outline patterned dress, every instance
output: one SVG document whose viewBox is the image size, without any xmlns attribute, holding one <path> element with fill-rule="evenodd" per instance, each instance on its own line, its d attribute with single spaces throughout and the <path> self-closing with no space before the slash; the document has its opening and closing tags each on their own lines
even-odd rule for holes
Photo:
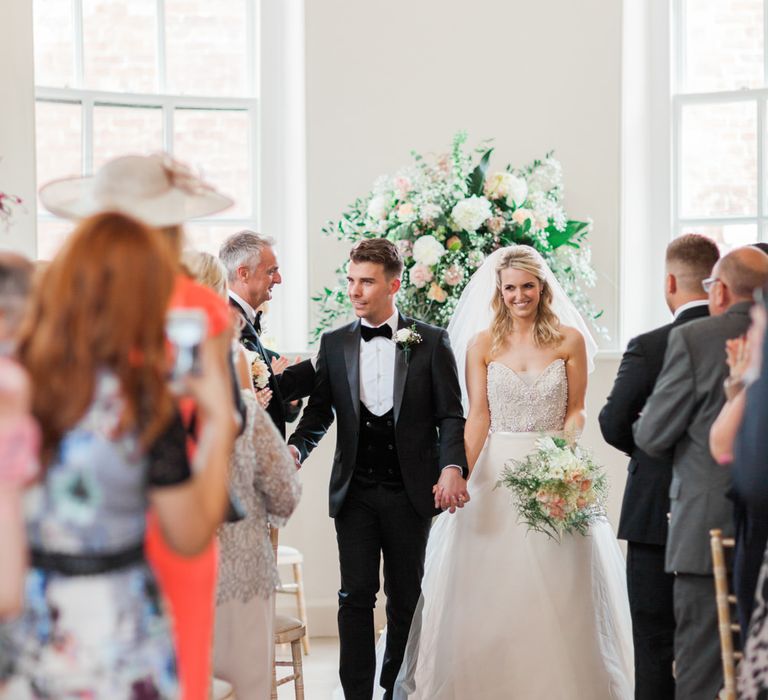
<svg viewBox="0 0 768 700">
<path fill-rule="evenodd" d="M 0 699 L 158 700 L 177 697 L 176 665 L 169 630 L 152 573 L 139 555 L 130 564 L 94 575 L 66 575 L 51 568 L 31 567 L 27 575 L 24 608 L 18 619 L 0 625 Z M 64 436 L 43 480 L 27 491 L 24 502 L 29 548 L 44 555 L 79 557 L 91 560 L 142 547 L 149 489 L 178 484 L 190 477 L 181 422 L 177 419 L 147 455 L 139 450 L 135 434 L 116 437 L 122 406 L 117 378 L 104 372 L 97 379 L 93 402 L 80 422 Z"/>
</svg>

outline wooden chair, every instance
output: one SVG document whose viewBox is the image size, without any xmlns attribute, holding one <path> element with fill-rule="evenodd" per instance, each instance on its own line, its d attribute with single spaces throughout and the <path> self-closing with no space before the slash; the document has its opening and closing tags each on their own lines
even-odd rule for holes
<svg viewBox="0 0 768 700">
<path fill-rule="evenodd" d="M 303 554 L 297 549 L 287 546 L 279 545 L 277 549 L 277 566 L 291 565 L 294 582 L 288 583 L 281 583 L 277 590 L 278 594 L 294 595 L 296 598 L 298 618 L 302 621 L 307 632 L 302 640 L 302 644 L 305 656 L 310 653 L 310 640 L 308 632 L 306 605 L 303 582 Z"/>
<path fill-rule="evenodd" d="M 302 658 L 302 640 L 306 634 L 306 628 L 301 620 L 285 615 L 276 615 L 274 635 L 276 647 L 285 644 L 290 644 L 291 650 L 291 661 L 278 661 L 275 654 L 273 669 L 273 681 L 271 699 L 278 700 L 277 687 L 286 683 L 294 682 L 295 700 L 304 700 L 304 688 Z M 277 562 L 278 542 L 278 529 L 270 527 L 270 535 L 275 559 Z M 277 667 L 292 667 L 292 673 L 279 679 L 277 677 Z"/>
<path fill-rule="evenodd" d="M 724 680 L 724 686 L 719 695 L 719 700 L 736 700 L 736 664 L 742 657 L 742 653 L 737 648 L 740 642 L 740 626 L 732 621 L 731 607 L 736 605 L 736 596 L 729 592 L 729 584 L 725 550 L 733 548 L 735 543 L 733 538 L 723 538 L 721 529 L 711 529 L 710 536 L 717 609 L 719 633 Z"/>
</svg>

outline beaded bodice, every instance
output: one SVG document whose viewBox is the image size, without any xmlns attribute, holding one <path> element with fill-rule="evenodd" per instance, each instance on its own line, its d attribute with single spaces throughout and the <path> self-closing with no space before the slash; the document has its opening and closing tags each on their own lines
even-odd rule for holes
<svg viewBox="0 0 768 700">
<path fill-rule="evenodd" d="M 562 359 L 557 359 L 545 368 L 538 376 L 527 378 L 516 372 L 503 363 L 493 361 L 488 364 L 487 373 L 487 392 L 491 421 L 490 432 L 532 432 L 559 431 L 563 429 L 568 397 L 568 388 L 565 364 Z"/>
</svg>

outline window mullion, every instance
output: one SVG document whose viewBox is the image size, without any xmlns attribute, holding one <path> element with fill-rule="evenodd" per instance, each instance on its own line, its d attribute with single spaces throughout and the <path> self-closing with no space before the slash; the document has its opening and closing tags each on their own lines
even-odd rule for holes
<svg viewBox="0 0 768 700">
<path fill-rule="evenodd" d="M 73 45 L 74 57 L 74 85 L 79 88 L 85 87 L 84 70 L 84 47 L 83 14 L 83 0 L 72 0 L 74 39 Z"/>
<path fill-rule="evenodd" d="M 682 126 L 681 122 L 682 116 L 682 106 L 679 101 L 674 101 L 672 111 L 672 149 L 671 168 L 672 172 L 671 217 L 672 231 L 677 235 L 680 223 L 680 219 L 679 204 L 681 200 L 681 195 L 682 151 L 681 140 Z"/>
<path fill-rule="evenodd" d="M 766 102 L 762 99 L 756 100 L 757 114 L 757 208 L 758 225 L 765 215 L 765 139 L 766 117 Z"/>
<path fill-rule="evenodd" d="M 174 111 L 175 105 L 173 101 L 168 99 L 164 99 L 162 107 L 163 111 L 163 141 L 164 151 L 172 155 L 174 152 Z"/>
<path fill-rule="evenodd" d="M 258 69 L 256 45 L 256 34 L 258 18 L 257 0 L 246 0 L 246 59 L 247 63 L 246 70 L 247 89 L 251 97 L 255 97 L 259 94 L 257 81 Z"/>
<path fill-rule="evenodd" d="M 94 101 L 92 97 L 86 97 L 81 101 L 82 117 L 82 159 L 83 175 L 89 175 L 93 173 L 93 113 Z"/>
<path fill-rule="evenodd" d="M 673 28 L 675 45 L 673 72 L 674 78 L 673 93 L 679 93 L 685 91 L 686 59 L 686 44 L 685 37 L 686 15 L 686 0 L 674 0 L 673 5 Z"/>
<path fill-rule="evenodd" d="M 167 92 L 167 65 L 166 42 L 165 5 L 165 0 L 156 0 L 156 11 L 157 15 L 156 20 L 157 33 L 156 37 L 157 43 L 157 63 L 158 91 L 163 94 Z"/>
</svg>

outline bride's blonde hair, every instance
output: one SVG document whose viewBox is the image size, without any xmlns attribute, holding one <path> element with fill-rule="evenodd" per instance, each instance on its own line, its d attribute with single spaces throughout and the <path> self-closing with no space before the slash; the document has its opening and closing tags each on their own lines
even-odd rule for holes
<svg viewBox="0 0 768 700">
<path fill-rule="evenodd" d="M 514 329 L 514 320 L 504 301 L 502 293 L 501 274 L 504 269 L 514 269 L 526 272 L 536 277 L 541 285 L 541 293 L 533 330 L 534 342 L 538 348 L 560 344 L 563 338 L 560 328 L 560 322 L 552 307 L 553 294 L 550 286 L 546 281 L 546 272 L 542 258 L 528 245 L 515 245 L 503 254 L 497 264 L 495 272 L 496 289 L 491 304 L 494 315 L 490 326 L 491 340 L 491 354 L 494 355 L 502 349 L 507 338 Z"/>
</svg>

